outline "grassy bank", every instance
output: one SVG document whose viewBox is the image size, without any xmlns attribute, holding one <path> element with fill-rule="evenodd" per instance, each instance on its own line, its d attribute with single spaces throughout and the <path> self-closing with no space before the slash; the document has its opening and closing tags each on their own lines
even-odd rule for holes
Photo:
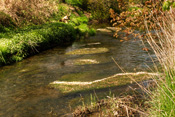
<svg viewBox="0 0 175 117">
<path fill-rule="evenodd" d="M 16 30 L 15 31 L 11 31 L 4 33 L 0 33 L 0 38 L 1 36 L 0 43 L 0 63 L 1 65 L 8 64 L 19 61 L 28 56 L 32 54 L 34 54 L 39 51 L 37 50 L 42 50 L 47 49 L 53 46 L 67 42 L 69 42 L 73 41 L 76 37 L 76 31 L 73 26 L 67 24 L 61 23 L 54 23 L 50 24 L 46 24 L 39 26 L 34 26 Z"/>
<path fill-rule="evenodd" d="M 11 63 L 19 61 L 28 56 L 32 54 L 35 54 L 41 50 L 45 50 L 57 45 L 59 45 L 67 42 L 71 42 L 75 40 L 75 39 L 88 34 L 90 35 L 94 35 L 95 34 L 95 30 L 93 29 L 89 29 L 88 25 L 85 23 L 75 24 L 74 22 L 69 24 L 57 22 L 53 23 L 49 23 L 41 25 L 33 26 L 29 26 L 25 28 L 23 28 L 7 31 L 4 33 L 0 33 L 0 65 L 10 64 Z"/>
<path fill-rule="evenodd" d="M 0 19 L 4 19 L 0 21 L 0 66 L 10 64 L 14 62 L 20 61 L 25 58 L 31 55 L 38 53 L 43 50 L 45 50 L 58 45 L 66 43 L 70 43 L 76 39 L 86 36 L 95 34 L 95 29 L 91 28 L 89 28 L 88 23 L 89 19 L 85 16 L 81 10 L 80 9 L 76 10 L 78 11 L 72 10 L 71 11 L 69 7 L 75 8 L 74 7 L 61 3 L 57 3 L 59 12 L 58 13 L 48 17 L 47 21 L 45 21 L 39 22 L 41 20 L 37 19 L 35 20 L 38 21 L 35 26 L 35 22 L 31 20 L 30 23 L 27 19 L 22 21 L 28 24 L 24 25 L 21 23 L 15 22 L 12 14 L 11 16 L 4 13 L 3 12 L 4 17 Z M 60 22 L 63 16 L 67 15 L 71 13 L 68 23 Z M 7 19 L 10 22 L 5 23 Z M 18 18 L 22 20 L 22 18 L 18 16 Z M 6 13 L 7 9 L 3 11 Z M 22 17 L 24 18 L 25 16 Z"/>
</svg>

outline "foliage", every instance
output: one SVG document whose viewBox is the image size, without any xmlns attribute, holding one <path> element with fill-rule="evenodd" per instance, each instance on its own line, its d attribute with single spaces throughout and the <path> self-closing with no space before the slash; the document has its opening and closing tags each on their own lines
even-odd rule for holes
<svg viewBox="0 0 175 117">
<path fill-rule="evenodd" d="M 88 7 L 89 11 L 90 11 L 93 18 L 94 19 L 95 19 L 101 22 L 109 20 L 110 15 L 109 14 L 109 10 L 110 8 L 114 8 L 116 12 L 117 11 L 118 13 L 117 9 L 118 11 L 118 8 L 116 8 L 117 4 L 117 1 L 115 0 L 94 0 L 96 1 L 92 0 L 89 0 Z"/>
<path fill-rule="evenodd" d="M 96 34 L 94 29 L 90 29 L 87 24 L 89 20 L 86 16 L 82 15 L 79 17 L 73 14 L 70 9 L 68 5 L 60 3 L 55 9 L 59 11 L 55 11 L 50 14 L 46 19 L 47 21 L 47 18 L 52 17 L 48 23 L 40 25 L 36 25 L 35 26 L 33 21 L 30 23 L 34 25 L 29 25 L 27 23 L 26 27 L 20 28 L 19 27 L 15 29 L 14 26 L 22 25 L 22 23 L 18 23 L 17 21 L 13 19 L 14 17 L 3 12 L 0 12 L 0 61 L 0 65 L 9 64 L 13 62 L 19 61 L 26 57 L 39 51 L 47 49 L 56 45 L 61 44 L 65 42 L 70 42 L 76 38 L 78 34 L 78 36 L 84 36 L 87 34 L 92 35 Z M 68 16 L 71 14 L 69 23 L 68 24 L 62 23 L 58 23 L 60 19 L 64 16 Z M 39 0 L 41 1 L 25 1 L 23 4 L 26 2 L 29 4 L 32 3 L 37 5 L 40 4 L 40 6 L 43 2 L 47 3 L 46 2 L 45 0 Z M 22 17 L 20 14 L 19 20 L 23 21 L 24 23 L 29 20 L 23 15 Z M 35 20 L 39 22 L 37 24 L 42 20 L 37 19 Z M 7 3 L 11 5 L 15 1 L 11 1 L 12 3 Z M 42 14 L 38 14 L 39 18 Z M 39 9 L 43 12 L 45 11 L 41 9 Z M 45 16 L 42 17 L 45 19 Z M 31 18 L 28 19 L 32 20 Z"/>
<path fill-rule="evenodd" d="M 71 19 L 70 23 L 71 23 L 77 26 L 83 24 L 87 24 L 89 20 L 88 19 L 86 16 L 78 17 L 73 17 L 75 16 L 71 17 Z"/>
<path fill-rule="evenodd" d="M 53 13 L 53 17 L 52 15 L 53 19 L 58 20 L 60 20 L 62 17 L 67 16 L 70 14 L 70 10 L 68 5 L 61 3 L 59 4 L 58 5 L 58 13 L 57 11 L 54 15 Z"/>
<path fill-rule="evenodd" d="M 77 6 L 83 9 L 83 10 L 87 10 L 88 5 L 88 1 L 90 0 L 65 0 L 65 2 L 74 6 Z"/>
<path fill-rule="evenodd" d="M 115 9 L 115 11 L 119 12 L 118 8 L 116 8 L 117 4 L 117 1 L 115 0 L 94 0 L 96 1 L 92 0 L 66 0 L 66 3 L 76 6 L 80 7 L 80 8 L 89 12 L 91 12 L 92 18 L 101 21 L 99 22 L 108 21 L 109 17 L 109 9 L 111 8 Z"/>
<path fill-rule="evenodd" d="M 81 36 L 85 35 L 86 33 L 90 35 L 91 36 L 95 35 L 96 34 L 96 30 L 92 28 L 90 28 L 88 27 L 88 23 L 89 19 L 85 16 L 79 17 L 75 17 L 77 16 L 72 15 L 70 19 L 71 19 L 69 23 L 70 24 L 76 28 L 78 32 Z"/>
<path fill-rule="evenodd" d="M 146 31 L 145 23 L 146 21 L 149 26 L 149 30 L 158 29 L 158 28 L 157 24 L 153 23 L 157 20 L 159 20 L 161 25 L 164 23 L 160 21 L 163 14 L 162 13 L 162 6 L 161 2 L 146 1 L 144 5 L 144 6 L 137 7 L 133 6 L 128 8 L 128 10 L 122 12 L 118 14 L 119 13 L 115 13 L 115 11 L 111 9 L 110 10 L 110 15 L 112 19 L 111 21 L 113 24 L 113 26 L 118 26 L 123 27 L 123 28 L 125 31 L 127 36 L 134 33 L 132 32 L 135 30 Z M 117 38 L 118 36 L 118 30 L 114 36 L 115 37 Z M 123 6 L 119 6 L 119 8 L 125 7 Z M 137 36 L 137 34 L 134 34 L 134 36 Z M 156 15 L 157 19 L 154 18 Z M 125 6 L 127 6 L 126 8 L 129 6 L 127 5 Z M 119 5 L 121 4 L 120 2 Z"/>
<path fill-rule="evenodd" d="M 170 10 L 170 6 L 171 7 L 175 8 L 175 2 L 172 0 L 166 0 L 163 4 L 163 9 L 164 11 L 169 10 Z"/>
<path fill-rule="evenodd" d="M 155 80 L 157 84 L 158 87 L 156 91 L 152 93 L 153 94 L 149 96 L 153 99 L 152 102 L 151 115 L 160 117 L 175 116 L 175 97 L 174 99 L 175 92 L 174 94 L 175 87 L 174 80 L 175 82 L 174 55 L 175 48 L 174 39 L 174 25 L 175 21 L 174 11 L 175 10 L 170 8 L 173 7 L 174 2 L 172 1 L 165 1 L 162 8 L 162 3 L 159 1 L 153 0 L 155 1 L 146 1 L 143 5 L 143 6 L 136 7 L 132 5 L 132 8 L 129 8 L 129 10 L 121 12 L 120 14 L 115 13 L 112 9 L 110 10 L 111 16 L 113 19 L 112 21 L 114 26 L 118 26 L 123 27 L 123 29 L 126 34 L 125 36 L 132 34 L 137 36 L 141 39 L 146 38 L 154 51 L 164 71 L 164 74 L 156 79 Z M 139 30 L 145 33 L 145 35 L 139 35 L 132 32 L 135 30 Z M 117 33 L 113 36 L 117 37 L 119 36 Z M 163 12 L 163 10 L 171 10 L 169 11 Z"/>
</svg>

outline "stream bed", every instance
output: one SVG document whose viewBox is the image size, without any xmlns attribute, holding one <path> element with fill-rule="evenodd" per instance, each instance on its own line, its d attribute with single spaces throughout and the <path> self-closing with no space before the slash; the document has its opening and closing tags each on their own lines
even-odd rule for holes
<svg viewBox="0 0 175 117">
<path fill-rule="evenodd" d="M 81 103 L 80 98 L 85 97 L 89 100 L 90 93 L 94 93 L 94 91 L 86 91 L 74 93 L 64 94 L 58 89 L 48 87 L 49 84 L 57 80 L 62 81 L 84 81 L 84 82 L 96 80 L 111 76 L 117 73 L 123 72 L 117 67 L 112 58 L 127 72 L 148 71 L 147 65 L 152 67 L 153 63 L 150 58 L 150 56 L 154 58 L 156 57 L 151 51 L 149 56 L 147 52 L 142 50 L 143 46 L 141 41 L 138 39 L 131 39 L 127 41 L 120 42 L 120 40 L 113 38 L 111 32 L 98 32 L 96 36 L 90 37 L 87 39 L 83 39 L 75 42 L 71 45 L 67 47 L 56 47 L 52 49 L 42 52 L 39 54 L 28 58 L 22 61 L 9 66 L 1 67 L 0 70 L 0 116 L 5 117 L 38 117 L 59 116 L 63 116 L 66 114 L 71 112 L 73 107 L 74 107 Z M 103 96 L 109 94 L 109 88 L 105 88 L 107 89 L 97 90 L 96 93 Z M 124 90 L 124 86 L 122 87 L 118 87 L 120 91 Z"/>
</svg>

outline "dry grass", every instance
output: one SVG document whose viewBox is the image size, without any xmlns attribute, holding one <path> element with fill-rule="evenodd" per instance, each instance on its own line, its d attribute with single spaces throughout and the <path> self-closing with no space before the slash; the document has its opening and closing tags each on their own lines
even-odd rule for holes
<svg viewBox="0 0 175 117">
<path fill-rule="evenodd" d="M 83 106 L 80 106 L 76 108 L 72 114 L 75 117 L 81 117 L 85 116 L 96 117 L 146 117 L 150 115 L 147 113 L 146 112 L 149 107 L 150 109 L 150 104 L 148 103 L 147 102 L 149 98 L 142 92 L 140 88 L 135 88 L 127 91 L 123 94 L 119 96 L 115 97 L 116 96 L 107 96 L 107 98 L 105 99 L 99 100 L 98 97 L 93 97 L 91 94 L 91 105 L 87 106 L 83 104 Z M 82 99 L 83 101 L 83 98 Z"/>
<path fill-rule="evenodd" d="M 11 17 L 16 24 L 22 24 L 23 21 L 31 22 L 37 24 L 43 22 L 55 12 L 57 11 L 57 4 L 55 0 L 0 0 L 0 10 L 1 14 L 2 12 Z M 4 22 L 2 18 L 0 20 L 1 25 Z"/>
<path fill-rule="evenodd" d="M 152 95 L 153 97 L 153 109 L 152 114 L 158 116 L 175 116 L 175 109 L 174 111 L 175 105 L 175 83 L 174 85 L 175 79 L 175 10 L 173 9 L 171 9 L 171 10 L 164 13 L 162 13 L 162 17 L 161 20 L 157 20 L 156 17 L 154 19 L 156 24 L 160 29 L 161 30 L 148 31 L 148 37 L 147 39 L 149 44 L 150 44 L 154 51 L 162 67 L 164 74 L 164 76 L 163 77 L 159 77 L 156 81 L 158 88 L 156 92 L 154 93 L 157 95 Z M 147 30 L 149 30 L 149 28 L 147 25 Z"/>
</svg>

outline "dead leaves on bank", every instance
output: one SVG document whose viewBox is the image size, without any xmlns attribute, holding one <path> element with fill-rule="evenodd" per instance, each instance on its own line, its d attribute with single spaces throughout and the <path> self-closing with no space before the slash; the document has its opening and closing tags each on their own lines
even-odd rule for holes
<svg viewBox="0 0 175 117">
<path fill-rule="evenodd" d="M 104 100 L 104 99 L 97 102 L 96 102 L 95 106 L 91 107 L 80 107 L 76 109 L 73 113 L 73 115 L 74 117 L 78 117 L 97 116 L 104 116 L 119 117 L 123 117 L 140 116 L 148 116 L 145 112 L 146 109 L 149 108 L 149 105 L 145 103 L 146 99 L 140 94 L 137 95 L 132 95 L 124 96 L 119 98 L 115 98 L 107 97 L 109 98 Z M 103 111 L 104 110 L 106 111 Z"/>
</svg>

